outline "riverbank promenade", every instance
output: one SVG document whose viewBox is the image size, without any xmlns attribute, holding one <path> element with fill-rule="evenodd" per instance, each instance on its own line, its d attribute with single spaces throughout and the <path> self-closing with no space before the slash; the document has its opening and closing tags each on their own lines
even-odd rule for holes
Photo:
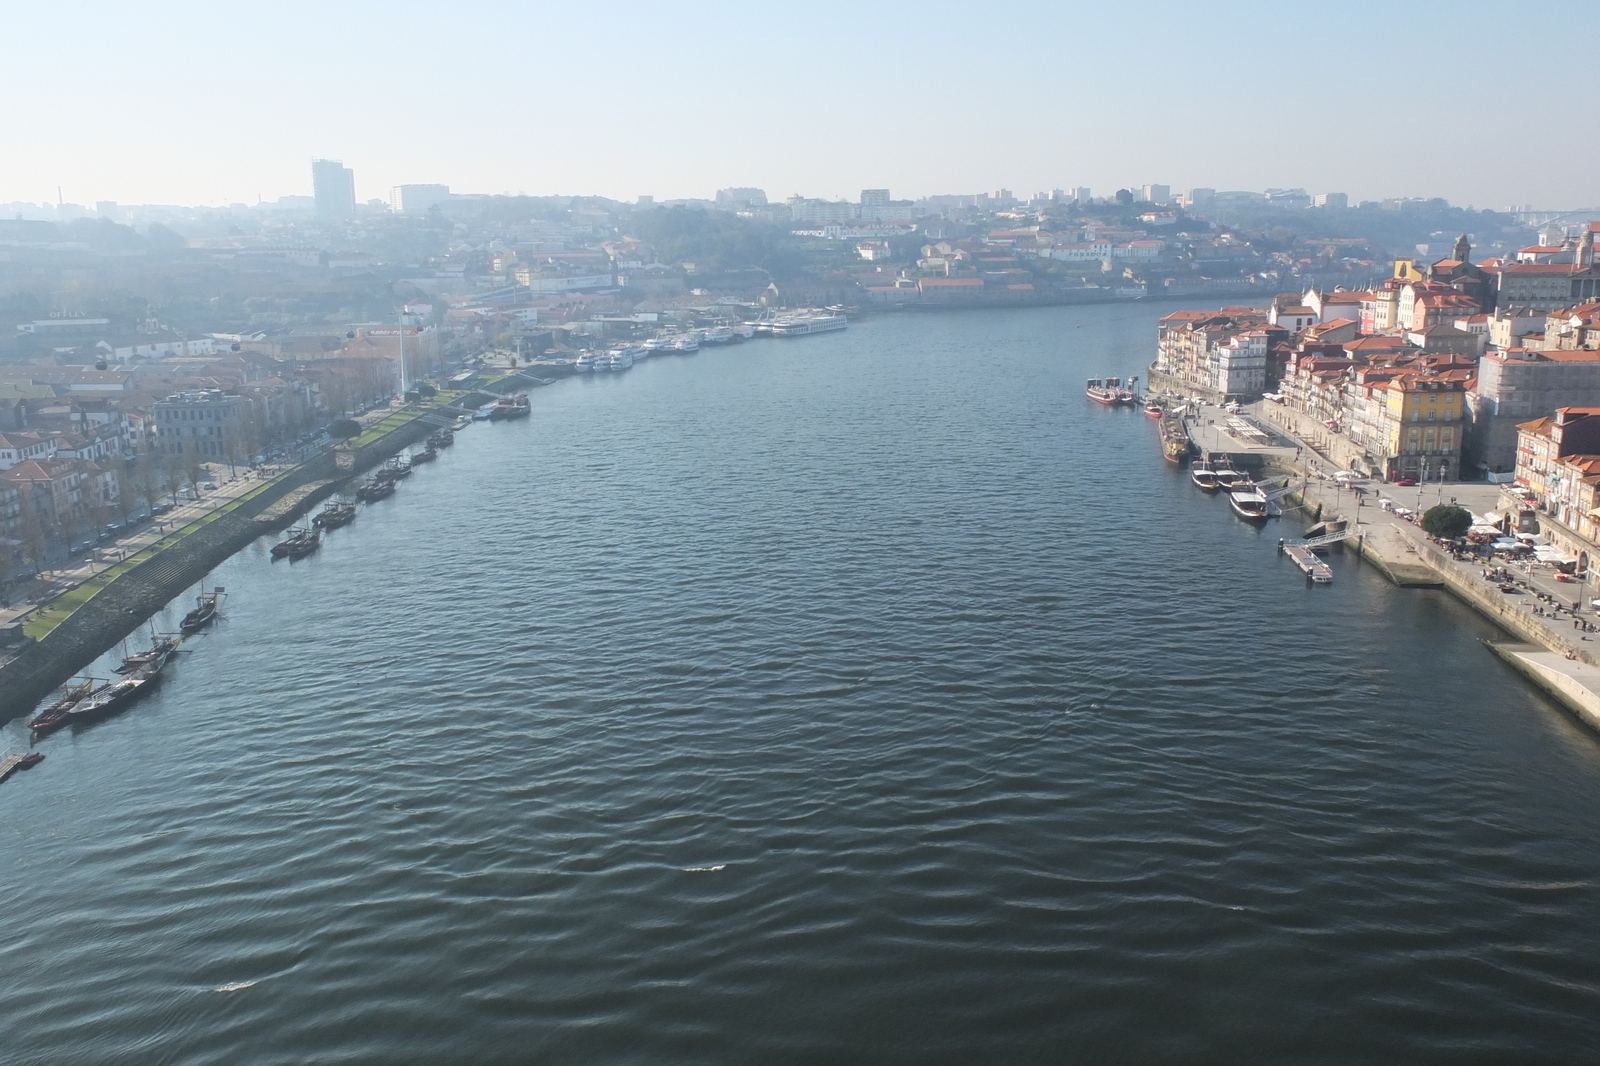
<svg viewBox="0 0 1600 1066">
<path fill-rule="evenodd" d="M 1300 508 L 1308 518 L 1342 519 L 1357 531 L 1349 544 L 1398 586 L 1445 588 L 1524 642 L 1496 642 L 1493 649 L 1500 657 L 1595 728 L 1600 729 L 1600 612 L 1593 608 L 1600 591 L 1593 582 L 1573 580 L 1551 565 L 1531 560 L 1513 561 L 1452 552 L 1424 533 L 1418 523 L 1428 507 L 1452 502 L 1482 517 L 1502 507 L 1502 486 L 1482 483 L 1453 483 L 1401 486 L 1360 478 L 1334 477 L 1338 470 L 1313 443 L 1299 438 L 1259 403 L 1244 413 L 1301 449 L 1293 467 L 1304 480 Z"/>
</svg>

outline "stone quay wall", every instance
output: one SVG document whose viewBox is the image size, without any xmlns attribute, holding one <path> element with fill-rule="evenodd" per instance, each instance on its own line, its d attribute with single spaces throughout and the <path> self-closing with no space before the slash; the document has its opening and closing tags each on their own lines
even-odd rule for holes
<svg viewBox="0 0 1600 1066">
<path fill-rule="evenodd" d="M 137 629 L 175 597 L 204 578 L 216 566 L 264 534 L 293 522 L 330 494 L 410 444 L 416 443 L 448 422 L 444 414 L 425 414 L 356 449 L 333 449 L 293 469 L 227 513 L 206 523 L 117 577 L 50 632 L 0 668 L 0 723 L 30 712 L 39 701 Z M 462 400 L 463 404 L 488 402 L 493 396 L 479 392 Z"/>
</svg>

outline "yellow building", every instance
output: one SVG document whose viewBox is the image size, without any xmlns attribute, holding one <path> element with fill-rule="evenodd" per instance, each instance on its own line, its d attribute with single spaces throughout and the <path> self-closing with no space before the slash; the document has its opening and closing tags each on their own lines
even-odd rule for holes
<svg viewBox="0 0 1600 1066">
<path fill-rule="evenodd" d="M 1409 258 L 1399 258 L 1394 261 L 1393 279 L 1404 282 L 1419 282 L 1425 279 L 1424 273 L 1418 270 L 1413 259 Z"/>
<path fill-rule="evenodd" d="M 1460 455 L 1467 416 L 1464 381 L 1448 377 L 1419 375 L 1402 375 L 1383 386 L 1386 396 L 1382 410 L 1384 422 L 1385 477 L 1389 480 L 1441 481 L 1459 474 Z"/>
</svg>

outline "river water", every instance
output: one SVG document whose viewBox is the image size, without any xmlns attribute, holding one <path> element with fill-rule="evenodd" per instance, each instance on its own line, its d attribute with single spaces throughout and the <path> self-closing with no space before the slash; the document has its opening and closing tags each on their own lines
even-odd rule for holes
<svg viewBox="0 0 1600 1066">
<path fill-rule="evenodd" d="M 270 564 L 265 540 L 222 565 L 226 620 L 189 644 L 159 692 L 117 719 L 42 742 L 48 761 L 0 788 L 0 1061 L 19 1063 L 1483 1062 L 1578 1062 L 1600 1042 L 1600 740 L 1526 687 L 1478 644 L 1494 630 L 1442 593 L 1395 590 L 1350 556 L 1333 556 L 1334 585 L 1309 589 L 1273 546 L 1292 521 L 1251 529 L 1161 460 L 1151 421 L 1083 398 L 1085 376 L 1139 371 L 1160 309 L 1116 306 L 872 319 L 835 334 L 658 358 L 625 373 L 535 390 L 531 420 L 475 427 L 306 562 Z"/>
</svg>

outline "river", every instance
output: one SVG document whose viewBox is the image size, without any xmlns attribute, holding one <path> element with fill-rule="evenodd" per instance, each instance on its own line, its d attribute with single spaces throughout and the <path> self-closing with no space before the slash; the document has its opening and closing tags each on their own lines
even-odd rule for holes
<svg viewBox="0 0 1600 1066">
<path fill-rule="evenodd" d="M 1 1058 L 8 1063 L 475 1063 L 1579 1061 L 1600 1041 L 1600 740 L 1522 683 L 1479 645 L 1493 628 L 1441 592 L 1395 590 L 1351 554 L 1333 554 L 1334 585 L 1310 589 L 1273 547 L 1292 519 L 1252 529 L 1162 461 L 1150 420 L 1085 400 L 1086 376 L 1140 372 L 1162 307 L 1097 306 L 868 319 L 841 333 L 712 349 L 534 391 L 532 419 L 475 427 L 303 563 L 270 563 L 265 539 L 218 568 L 226 619 L 186 648 L 157 693 L 116 719 L 42 742 L 46 762 L 0 787 Z M 26 746 L 17 721 L 0 747 Z"/>
</svg>

